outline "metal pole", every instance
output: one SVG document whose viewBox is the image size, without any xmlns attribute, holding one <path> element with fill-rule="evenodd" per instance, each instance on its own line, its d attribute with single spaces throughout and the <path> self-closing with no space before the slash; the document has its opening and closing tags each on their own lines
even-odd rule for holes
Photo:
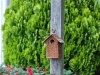
<svg viewBox="0 0 100 75">
<path fill-rule="evenodd" d="M 51 0 L 51 30 L 50 28 L 51 32 L 50 30 L 51 34 L 53 29 L 54 31 L 55 29 L 55 32 L 60 38 L 64 40 L 64 0 Z M 50 74 L 53 75 L 63 75 L 63 68 L 64 60 L 64 56 L 63 45 L 62 47 L 62 58 L 58 58 L 54 59 L 56 58 L 51 58 L 50 61 Z"/>
</svg>

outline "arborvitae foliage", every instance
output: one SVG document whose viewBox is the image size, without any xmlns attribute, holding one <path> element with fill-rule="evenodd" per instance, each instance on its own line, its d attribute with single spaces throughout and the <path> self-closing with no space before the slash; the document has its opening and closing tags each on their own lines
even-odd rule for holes
<svg viewBox="0 0 100 75">
<path fill-rule="evenodd" d="M 100 67 L 100 0 L 65 0 L 65 36 L 64 34 L 65 41 L 64 39 L 65 45 L 65 51 L 64 49 L 65 53 L 65 66 L 69 68 L 75 72 L 76 72 L 77 75 L 93 75 L 98 72 L 100 72 L 100 69 L 97 67 Z"/>
<path fill-rule="evenodd" d="M 35 64 L 40 66 L 47 65 L 49 64 L 48 59 L 45 58 L 45 45 L 43 44 L 43 40 L 49 35 L 50 17 L 50 1 L 48 0 L 11 0 L 11 2 L 8 8 L 7 8 L 4 17 L 5 15 L 5 22 L 2 28 L 3 30 L 3 44 L 4 52 L 4 61 L 5 63 L 16 64 L 22 64 L 26 66 L 29 65 L 33 66 Z"/>
<path fill-rule="evenodd" d="M 2 28 L 3 32 L 3 43 L 4 59 L 5 63 L 15 64 L 32 65 L 32 67 L 35 63 L 36 65 L 48 67 L 49 65 L 49 61 L 45 56 L 46 48 L 45 50 L 45 45 L 42 43 L 45 38 L 49 35 L 50 29 L 50 1 L 52 0 L 12 0 L 10 6 L 6 9 L 5 16 L 5 22 Z M 100 0 L 65 0 L 65 4 L 64 2 L 65 8 L 65 13 L 64 32 L 64 65 L 66 69 L 70 69 L 78 75 L 92 75 L 96 74 L 100 72 L 99 68 L 100 66 L 100 31 L 99 33 L 100 27 Z"/>
</svg>

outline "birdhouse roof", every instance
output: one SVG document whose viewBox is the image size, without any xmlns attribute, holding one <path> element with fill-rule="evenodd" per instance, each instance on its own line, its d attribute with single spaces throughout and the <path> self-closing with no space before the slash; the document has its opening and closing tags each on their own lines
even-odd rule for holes
<svg viewBox="0 0 100 75">
<path fill-rule="evenodd" d="M 65 42 L 59 37 L 55 34 L 53 34 L 55 33 L 51 34 L 48 38 L 44 40 L 44 43 L 51 37 L 55 38 L 58 42 L 63 43 Z"/>
</svg>

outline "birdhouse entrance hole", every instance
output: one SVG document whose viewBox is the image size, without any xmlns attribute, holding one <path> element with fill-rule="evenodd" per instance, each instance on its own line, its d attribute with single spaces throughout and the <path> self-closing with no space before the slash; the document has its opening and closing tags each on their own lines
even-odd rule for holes
<svg viewBox="0 0 100 75">
<path fill-rule="evenodd" d="M 50 43 L 54 43 L 54 40 L 52 39 L 51 38 Z"/>
</svg>

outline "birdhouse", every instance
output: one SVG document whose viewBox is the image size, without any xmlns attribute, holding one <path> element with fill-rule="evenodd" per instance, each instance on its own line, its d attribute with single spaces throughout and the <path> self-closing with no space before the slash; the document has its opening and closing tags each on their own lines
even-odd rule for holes
<svg viewBox="0 0 100 75">
<path fill-rule="evenodd" d="M 55 34 L 52 34 L 43 42 L 46 43 L 46 57 L 49 58 L 61 58 L 62 56 L 62 44 L 65 42 Z"/>
</svg>

